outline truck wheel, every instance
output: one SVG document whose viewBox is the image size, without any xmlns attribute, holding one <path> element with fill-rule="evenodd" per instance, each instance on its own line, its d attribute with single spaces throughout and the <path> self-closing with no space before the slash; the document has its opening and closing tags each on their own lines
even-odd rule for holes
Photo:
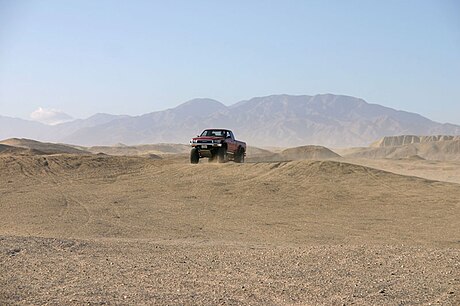
<svg viewBox="0 0 460 306">
<path fill-rule="evenodd" d="M 193 164 L 198 164 L 199 162 L 199 153 L 197 149 L 195 148 L 193 148 L 190 153 L 190 162 Z"/>
<path fill-rule="evenodd" d="M 235 162 L 238 163 L 244 163 L 244 156 L 245 158 L 244 154 L 244 152 L 245 154 L 244 149 L 240 148 L 238 151 L 238 152 L 235 156 Z"/>
<path fill-rule="evenodd" d="M 219 163 L 223 163 L 226 162 L 227 156 L 227 149 L 223 147 L 221 147 L 218 152 L 217 159 Z"/>
</svg>

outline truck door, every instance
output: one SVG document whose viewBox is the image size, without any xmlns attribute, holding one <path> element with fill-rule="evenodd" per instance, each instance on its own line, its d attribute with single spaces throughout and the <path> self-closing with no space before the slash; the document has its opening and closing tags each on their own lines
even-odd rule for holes
<svg viewBox="0 0 460 306">
<path fill-rule="evenodd" d="M 233 153 L 236 152 L 237 146 L 237 144 L 234 137 L 233 133 L 230 131 L 228 131 L 227 134 L 227 141 L 228 151 Z"/>
</svg>

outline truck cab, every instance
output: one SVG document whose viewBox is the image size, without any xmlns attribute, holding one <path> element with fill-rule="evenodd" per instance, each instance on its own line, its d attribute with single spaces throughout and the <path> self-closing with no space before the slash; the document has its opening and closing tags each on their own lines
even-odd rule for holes
<svg viewBox="0 0 460 306">
<path fill-rule="evenodd" d="M 241 141 L 236 140 L 232 131 L 227 129 L 206 129 L 199 135 L 191 139 L 190 144 L 192 148 L 190 155 L 191 163 L 197 164 L 200 158 L 208 158 L 211 162 L 215 160 L 219 162 L 225 162 L 229 160 L 232 160 L 238 163 L 244 162 L 246 151 L 246 143 Z"/>
</svg>

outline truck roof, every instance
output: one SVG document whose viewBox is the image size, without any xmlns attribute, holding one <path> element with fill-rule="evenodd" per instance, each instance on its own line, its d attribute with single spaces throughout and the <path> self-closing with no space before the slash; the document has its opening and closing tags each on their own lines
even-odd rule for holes
<svg viewBox="0 0 460 306">
<path fill-rule="evenodd" d="M 220 128 L 207 128 L 203 130 L 217 130 L 228 131 L 232 131 L 230 129 Z"/>
</svg>

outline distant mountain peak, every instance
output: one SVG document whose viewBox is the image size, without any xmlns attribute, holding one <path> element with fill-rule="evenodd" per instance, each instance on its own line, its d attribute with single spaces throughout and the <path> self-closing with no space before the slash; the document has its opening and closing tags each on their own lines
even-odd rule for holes
<svg viewBox="0 0 460 306">
<path fill-rule="evenodd" d="M 34 111 L 30 114 L 30 118 L 34 121 L 49 125 L 56 125 L 62 123 L 68 122 L 74 120 L 71 116 L 59 110 L 53 109 L 48 109 L 40 107 L 38 109 Z"/>
<path fill-rule="evenodd" d="M 404 134 L 423 135 L 460 135 L 460 126 L 451 124 L 441 124 L 417 114 L 368 103 L 362 99 L 349 96 L 326 93 L 315 95 L 296 95 L 278 94 L 245 100 L 228 107 L 216 100 L 207 98 L 198 98 L 190 100 L 174 108 L 138 116 L 118 116 L 106 114 L 97 114 L 91 117 L 53 126 L 48 126 L 24 120 L 0 117 L 0 138 L 25 137 L 39 140 L 63 142 L 84 145 L 112 145 L 118 143 L 133 145 L 144 143 L 188 143 L 189 139 L 205 128 L 219 126 L 231 129 L 235 132 L 237 138 L 244 140 L 250 145 L 288 147 L 310 145 L 318 145 L 334 147 L 357 146 L 366 146 L 377 139 L 387 136 Z"/>
<path fill-rule="evenodd" d="M 214 107 L 221 108 L 225 109 L 226 107 L 224 104 L 216 100 L 208 98 L 195 98 L 181 104 L 174 108 L 177 109 L 193 107 Z"/>
<path fill-rule="evenodd" d="M 181 116 L 195 116 L 200 117 L 207 116 L 211 114 L 219 112 L 223 112 L 227 110 L 227 106 L 220 102 L 216 100 L 207 98 L 195 98 L 184 103 L 170 110 Z"/>
</svg>

